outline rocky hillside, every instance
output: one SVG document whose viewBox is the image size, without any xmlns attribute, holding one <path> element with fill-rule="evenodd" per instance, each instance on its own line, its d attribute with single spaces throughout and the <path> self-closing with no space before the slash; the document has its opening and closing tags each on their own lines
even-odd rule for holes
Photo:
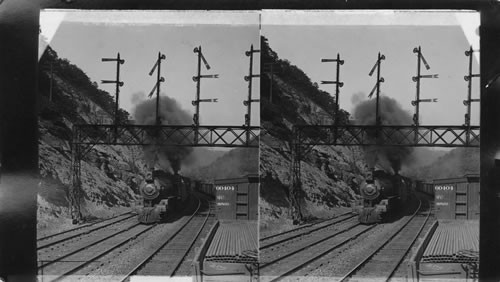
<svg viewBox="0 0 500 282">
<path fill-rule="evenodd" d="M 291 161 L 290 145 L 292 125 L 297 124 L 329 124 L 333 122 L 332 115 L 336 111 L 333 97 L 328 93 L 319 89 L 317 83 L 313 83 L 304 72 L 286 60 L 279 58 L 277 53 L 272 50 L 267 39 L 262 38 L 261 47 L 262 65 L 274 63 L 274 74 L 272 78 L 272 102 L 270 93 L 271 81 L 271 74 L 264 72 L 261 78 L 261 120 L 263 131 L 261 138 L 260 155 L 261 195 L 261 226 L 262 230 L 279 222 L 283 223 L 290 222 L 290 200 L 289 196 Z M 302 191 L 299 191 L 299 200 L 303 214 L 307 218 L 330 216 L 348 207 L 356 195 L 358 184 L 367 169 L 362 152 L 357 148 L 325 146 L 316 146 L 306 155 L 301 164 Z M 343 110 L 339 110 L 340 123 L 346 123 L 349 118 L 349 114 Z"/>
<path fill-rule="evenodd" d="M 114 103 L 112 95 L 97 88 L 97 83 L 91 81 L 85 73 L 67 60 L 59 58 L 56 52 L 48 46 L 40 61 L 39 82 L 39 99 L 40 103 L 39 112 L 39 157 L 41 180 L 38 201 L 39 228 L 43 229 L 55 222 L 59 224 L 66 222 L 70 217 L 68 207 L 68 188 L 71 183 L 71 150 L 70 145 L 72 134 L 72 126 L 76 123 L 110 123 Z M 135 191 L 147 169 L 142 157 L 142 148 L 136 147 L 114 146 L 94 146 L 82 159 L 81 179 L 84 194 L 83 213 L 87 218 L 107 216 L 123 211 L 128 207 L 135 196 Z M 120 110 L 119 118 L 123 123 L 129 119 L 126 111 Z"/>
<path fill-rule="evenodd" d="M 71 148 L 72 128 L 74 124 L 108 124 L 113 122 L 114 104 L 114 97 L 105 91 L 98 89 L 98 83 L 90 81 L 89 77 L 79 68 L 66 59 L 59 58 L 56 52 L 49 45 L 40 60 L 39 83 L 39 162 L 41 178 L 38 200 L 38 230 L 40 234 L 66 228 L 71 224 L 68 202 L 69 190 L 72 181 L 71 168 Z M 179 170 L 183 174 L 200 180 L 240 176 L 249 173 L 257 173 L 258 155 L 255 151 L 237 149 L 229 151 L 211 150 L 204 148 L 190 148 L 123 146 L 93 146 L 83 158 L 81 164 L 81 177 L 83 192 L 82 214 L 87 219 L 106 217 L 129 210 L 131 203 L 137 199 L 138 188 L 148 171 L 154 167 L 170 171 L 174 169 Z M 175 100 L 162 96 L 160 100 L 161 117 L 167 124 L 190 124 L 192 115 L 182 111 Z M 152 100 L 139 102 L 134 113 L 134 119 L 137 123 L 148 124 L 152 110 L 155 106 Z M 130 123 L 129 113 L 121 109 L 118 116 L 120 123 Z"/>
</svg>

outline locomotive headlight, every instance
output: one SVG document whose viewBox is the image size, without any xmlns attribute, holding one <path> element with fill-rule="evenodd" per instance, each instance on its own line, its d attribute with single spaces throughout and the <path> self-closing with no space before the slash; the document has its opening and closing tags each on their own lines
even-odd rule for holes
<svg viewBox="0 0 500 282">
<path fill-rule="evenodd" d="M 374 184 L 368 184 L 367 186 L 366 184 L 365 191 L 368 194 L 372 194 L 376 192 L 376 188 Z"/>
<path fill-rule="evenodd" d="M 148 194 L 152 194 L 154 193 L 156 189 L 154 185 L 149 184 L 145 186 L 144 189 L 144 193 Z"/>
<path fill-rule="evenodd" d="M 372 200 L 376 199 L 379 195 L 380 194 L 377 185 L 376 185 L 372 183 L 368 183 L 360 189 L 360 193 L 363 198 L 367 200 Z"/>
<path fill-rule="evenodd" d="M 141 192 L 142 196 L 147 200 L 152 200 L 158 197 L 159 195 L 159 191 L 155 185 L 151 183 L 148 183 L 142 187 Z"/>
</svg>

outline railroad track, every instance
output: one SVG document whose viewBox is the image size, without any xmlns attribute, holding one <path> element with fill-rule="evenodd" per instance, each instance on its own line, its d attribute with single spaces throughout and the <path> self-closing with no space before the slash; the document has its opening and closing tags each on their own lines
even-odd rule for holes
<svg viewBox="0 0 500 282">
<path fill-rule="evenodd" d="M 67 276 L 75 273 L 86 266 L 90 263 L 96 260 L 119 248 L 132 240 L 156 227 L 156 224 L 148 226 L 142 225 L 137 223 L 132 225 L 125 229 L 109 235 L 104 238 L 99 239 L 91 244 L 82 246 L 61 255 L 53 259 L 46 260 L 45 262 L 43 259 L 38 267 L 40 275 L 47 277 L 44 281 L 59 281 Z"/>
<path fill-rule="evenodd" d="M 65 241 L 57 245 L 53 245 L 49 247 L 45 246 L 41 252 L 49 253 L 49 255 L 42 258 L 39 262 L 38 270 L 44 281 L 57 281 L 69 278 L 74 281 L 74 277 L 66 277 L 69 275 L 83 275 L 93 281 L 96 277 L 91 275 L 100 275 L 100 267 L 104 266 L 110 262 L 114 265 L 120 266 L 123 262 L 115 259 L 117 255 L 126 253 L 130 249 L 139 242 L 146 241 L 151 234 L 163 235 L 160 233 L 166 230 L 165 226 L 169 226 L 172 230 L 178 221 L 170 224 L 163 224 L 143 225 L 134 220 L 134 222 L 129 222 L 125 221 L 116 225 L 111 229 L 100 229 L 94 232 L 89 233 L 82 237 L 77 237 Z M 174 219 L 176 215 L 174 213 L 169 219 Z"/>
<path fill-rule="evenodd" d="M 178 268 L 174 275 L 175 276 L 194 276 L 192 265 L 193 260 L 196 254 L 196 250 L 202 246 L 203 242 L 202 238 L 206 238 L 211 229 L 216 222 L 215 211 L 215 203 L 210 202 L 209 210 L 211 214 L 208 219 L 204 226 L 201 228 L 194 245 L 192 245 L 190 250 L 182 264 Z"/>
<path fill-rule="evenodd" d="M 352 212 L 347 212 L 328 219 L 320 220 L 320 221 L 308 224 L 305 224 L 299 227 L 295 228 L 282 232 L 264 237 L 260 238 L 259 241 L 262 242 L 269 240 L 276 237 L 283 236 L 287 234 L 298 232 L 304 229 L 313 227 L 314 226 L 318 226 L 326 222 L 328 222 L 339 218 L 340 217 L 352 214 Z"/>
<path fill-rule="evenodd" d="M 37 238 L 37 242 L 41 242 L 55 237 L 61 237 L 72 236 L 67 233 L 83 233 L 88 232 L 91 226 L 103 228 L 110 225 L 114 224 L 114 223 L 122 221 L 134 216 L 132 212 L 127 212 L 109 218 L 97 221 L 90 223 L 83 224 L 77 227 L 53 234 L 52 234 Z"/>
<path fill-rule="evenodd" d="M 110 220 L 107 220 L 96 223 L 96 226 L 89 225 L 81 227 L 44 237 L 37 240 L 37 250 L 39 254 L 43 256 L 43 252 L 50 248 L 51 251 L 60 246 L 67 246 L 78 241 L 85 241 L 85 238 L 96 237 L 106 237 L 109 233 L 113 234 L 113 230 L 118 230 L 117 232 L 125 228 L 128 228 L 127 225 L 132 225 L 138 223 L 135 219 L 135 214 L 128 213 Z"/>
<path fill-rule="evenodd" d="M 421 199 L 419 206 L 415 213 L 402 223 L 384 242 L 344 275 L 339 281 L 389 281 L 411 248 L 429 219 L 431 212 L 430 204 L 427 200 L 424 205 Z"/>
<path fill-rule="evenodd" d="M 205 199 L 204 205 L 200 205 L 184 224 L 173 234 L 158 248 L 152 252 L 133 268 L 128 274 L 123 277 L 120 281 L 126 281 L 131 275 L 159 275 L 172 277 L 176 275 L 183 264 L 189 263 L 188 259 L 188 254 L 192 253 L 193 247 L 199 238 L 202 231 L 206 229 L 210 218 L 214 217 L 214 205 Z M 205 211 L 201 211 L 202 206 L 206 207 Z"/>
<path fill-rule="evenodd" d="M 276 245 L 281 244 L 294 239 L 304 236 L 306 236 L 314 232 L 329 228 L 333 228 L 335 225 L 353 218 L 357 216 L 349 212 L 330 219 L 324 220 L 320 222 L 306 225 L 293 229 L 266 237 L 259 240 L 260 244 L 259 248 L 261 251 Z"/>
<path fill-rule="evenodd" d="M 372 229 L 377 225 L 368 226 L 359 224 L 356 217 L 353 217 L 339 220 L 336 225 L 329 226 L 329 228 L 323 228 L 319 229 L 315 232 L 307 232 L 299 236 L 286 240 L 281 239 L 279 243 L 271 243 L 272 246 L 261 248 L 260 256 L 261 260 L 260 267 L 261 281 L 276 281 L 282 279 L 286 276 L 294 273 L 334 250 L 352 241 Z"/>
</svg>

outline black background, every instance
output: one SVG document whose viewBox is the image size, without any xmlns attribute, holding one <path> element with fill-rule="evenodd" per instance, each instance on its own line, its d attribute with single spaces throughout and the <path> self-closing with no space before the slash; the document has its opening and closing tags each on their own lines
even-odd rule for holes
<svg viewBox="0 0 500 282">
<path fill-rule="evenodd" d="M 495 167 L 495 156 L 500 150 L 500 79 L 495 80 L 487 90 L 484 86 L 500 73 L 500 8 L 496 1 L 458 0 L 449 1 L 413 0 L 390 1 L 384 0 L 208 0 L 75 0 L 71 1 L 53 0 L 42 1 L 30 0 L 4 0 L 0 5 L 0 159 L 2 165 L 0 179 L 0 277 L 9 281 L 36 281 L 36 215 L 38 179 L 37 71 L 38 55 L 39 10 L 47 8 L 82 9 L 147 9 L 240 10 L 283 9 L 467 9 L 481 11 L 480 41 L 481 95 L 481 206 L 480 233 L 480 281 L 500 281 L 500 167 Z"/>
</svg>

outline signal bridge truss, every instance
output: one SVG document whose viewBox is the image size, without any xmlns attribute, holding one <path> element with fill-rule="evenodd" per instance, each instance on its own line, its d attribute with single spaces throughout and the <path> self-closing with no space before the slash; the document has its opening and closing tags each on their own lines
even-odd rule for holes
<svg viewBox="0 0 500 282">
<path fill-rule="evenodd" d="M 259 141 L 258 139 L 260 127 L 256 126 L 203 126 L 181 125 L 95 125 L 83 124 L 85 125 L 76 125 L 73 130 L 73 144 L 84 145 L 150 145 L 173 146 L 208 147 L 258 147 Z M 199 135 L 195 138 L 196 133 Z"/>
<path fill-rule="evenodd" d="M 337 126 L 325 125 L 295 125 L 293 132 L 293 137 L 294 143 L 304 145 L 330 145 L 353 146 L 368 146 L 372 145 L 381 146 L 442 147 L 479 147 L 479 126 L 410 126 L 381 126 L 359 125 L 341 125 Z"/>
<path fill-rule="evenodd" d="M 74 222 L 81 222 L 82 218 L 80 205 L 83 194 L 81 187 L 81 159 L 96 145 L 115 145 L 130 146 L 145 145 L 166 146 L 189 147 L 208 147 L 231 148 L 241 147 L 254 148 L 258 148 L 259 142 L 260 127 L 247 125 L 239 126 L 212 126 L 178 125 L 125 125 L 103 124 L 81 124 L 73 126 L 72 155 L 72 186 L 69 194 L 71 213 Z"/>
<path fill-rule="evenodd" d="M 356 125 L 296 125 L 293 127 L 292 140 L 292 152 L 291 181 L 290 198 L 292 202 L 292 214 L 294 221 L 299 222 L 302 220 L 302 214 L 299 203 L 301 187 L 301 161 L 306 154 L 316 145 L 359 146 L 385 146 L 408 147 L 479 147 L 480 141 L 480 126 L 426 126 L 422 125 L 394 126 Z"/>
</svg>

